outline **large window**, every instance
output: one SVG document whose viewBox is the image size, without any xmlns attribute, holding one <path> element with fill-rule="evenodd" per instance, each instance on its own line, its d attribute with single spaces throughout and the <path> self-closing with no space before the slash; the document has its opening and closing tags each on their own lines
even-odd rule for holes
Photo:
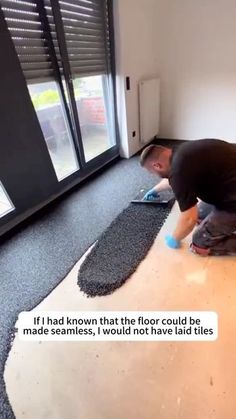
<svg viewBox="0 0 236 419">
<path fill-rule="evenodd" d="M 26 79 L 32 102 L 34 106 L 55 172 L 59 181 L 77 172 L 83 171 L 92 160 L 99 156 L 108 156 L 106 151 L 118 149 L 115 139 L 111 66 L 111 54 L 108 5 L 108 0 L 4 0 L 1 5 L 9 29 Z"/>
</svg>

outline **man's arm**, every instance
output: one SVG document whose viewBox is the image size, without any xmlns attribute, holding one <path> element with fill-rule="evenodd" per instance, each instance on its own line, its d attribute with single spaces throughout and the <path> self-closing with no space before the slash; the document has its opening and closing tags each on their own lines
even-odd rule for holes
<svg viewBox="0 0 236 419">
<path fill-rule="evenodd" d="M 175 230 L 172 236 L 175 240 L 180 241 L 183 239 L 192 231 L 196 224 L 198 219 L 198 210 L 197 205 L 196 205 L 186 211 L 182 212 L 181 213 Z"/>
<path fill-rule="evenodd" d="M 163 178 L 153 189 L 158 193 L 166 190 L 171 189 L 171 186 L 170 186 L 168 178 Z"/>
</svg>

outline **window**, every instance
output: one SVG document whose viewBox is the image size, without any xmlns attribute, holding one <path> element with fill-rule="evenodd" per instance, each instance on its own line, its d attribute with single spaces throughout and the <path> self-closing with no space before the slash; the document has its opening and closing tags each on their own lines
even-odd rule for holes
<svg viewBox="0 0 236 419">
<path fill-rule="evenodd" d="M 29 84 L 28 86 L 32 101 L 34 105 L 46 143 L 58 180 L 61 180 L 78 170 L 79 168 L 72 139 L 68 126 L 67 119 L 62 104 L 58 88 L 55 82 L 50 81 L 45 83 Z"/>
<path fill-rule="evenodd" d="M 113 121 L 108 112 L 108 90 L 106 83 L 106 77 L 104 76 L 92 76 L 79 78 L 75 78 L 73 83 L 74 87 L 77 108 L 79 116 L 82 139 L 86 161 L 88 161 L 99 155 L 111 147 L 115 144 L 113 127 L 109 125 L 109 121 Z"/>
<path fill-rule="evenodd" d="M 1 181 L 0 183 L 0 218 L 1 218 L 7 214 L 15 209 L 4 187 Z"/>
<path fill-rule="evenodd" d="M 43 2 L 41 2 L 42 7 L 40 8 L 37 1 L 9 0 L 3 2 L 3 9 L 7 23 L 13 39 L 27 83 L 31 97 L 44 137 L 57 177 L 59 181 L 77 171 L 79 167 L 71 132 L 70 130 L 63 100 L 63 91 L 60 87 L 60 82 L 59 69 L 55 63 L 53 46 L 47 26 L 42 20 L 44 11 Z"/>
<path fill-rule="evenodd" d="M 110 62 L 110 47 L 108 25 L 107 5 L 106 1 L 94 0 L 80 0 L 74 1 L 70 0 L 60 1 L 60 9 L 67 48 L 68 57 L 73 83 L 74 93 L 79 120 L 84 153 L 86 162 L 87 162 L 115 145 L 115 136 L 113 122 L 114 118 L 111 105 L 113 102 L 111 95 L 111 87 L 109 84 Z"/>
<path fill-rule="evenodd" d="M 108 9 L 108 0 L 2 0 L 2 7 L 27 83 L 30 94 L 58 180 L 61 180 L 79 170 L 85 169 L 88 162 L 110 150 L 118 148 L 115 141 L 114 118 L 114 104 L 111 71 L 111 54 Z"/>
</svg>

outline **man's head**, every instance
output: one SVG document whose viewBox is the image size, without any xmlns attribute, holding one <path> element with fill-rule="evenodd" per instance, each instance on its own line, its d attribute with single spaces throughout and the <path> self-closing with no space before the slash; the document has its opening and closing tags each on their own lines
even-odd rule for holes
<svg viewBox="0 0 236 419">
<path fill-rule="evenodd" d="M 149 171 L 162 177 L 163 178 L 168 178 L 170 172 L 171 162 L 172 150 L 169 148 L 164 147 L 155 145 L 149 145 L 143 150 L 141 154 L 140 161 L 141 166 L 146 168 Z"/>
</svg>

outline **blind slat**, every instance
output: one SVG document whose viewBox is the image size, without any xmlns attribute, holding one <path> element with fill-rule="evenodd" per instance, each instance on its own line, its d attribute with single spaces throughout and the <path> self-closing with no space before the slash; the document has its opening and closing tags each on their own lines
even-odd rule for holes
<svg viewBox="0 0 236 419">
<path fill-rule="evenodd" d="M 8 27 L 10 30 L 10 32 L 12 28 L 19 29 L 25 29 L 40 30 L 41 28 L 41 23 L 36 21 L 28 21 L 23 19 L 19 20 L 20 19 L 14 19 L 6 17 L 5 17 Z"/>
<path fill-rule="evenodd" d="M 76 35 L 80 35 L 97 36 L 101 36 L 101 30 L 93 27 L 94 28 L 89 28 L 85 26 L 84 27 L 80 26 L 79 27 L 75 26 L 74 27 L 67 25 L 64 22 L 64 29 L 67 34 L 72 33 Z"/>
<path fill-rule="evenodd" d="M 42 55 L 29 55 L 19 54 L 19 57 L 22 64 L 31 63 L 39 63 L 50 62 L 50 56 L 45 54 L 42 58 Z"/>
<path fill-rule="evenodd" d="M 92 42 L 90 39 L 89 41 L 85 39 L 86 40 L 81 41 L 80 39 L 68 40 L 67 38 L 67 48 L 69 52 L 71 48 L 78 48 L 85 49 L 83 48 L 92 49 L 99 49 L 101 52 L 103 49 L 103 43 L 99 42 Z"/>
<path fill-rule="evenodd" d="M 23 9 L 24 11 L 25 12 L 36 12 L 36 5 L 31 1 L 26 2 L 18 0 L 19 1 L 9 0 L 1 0 L 1 5 L 2 9 L 14 10 L 22 12 Z"/>
<path fill-rule="evenodd" d="M 99 8 L 97 9 L 101 10 L 101 5 L 103 1 L 104 0 L 61 0 L 60 3 L 64 5 L 67 4 L 75 6 L 75 7 L 79 6 L 89 8 Z"/>
<path fill-rule="evenodd" d="M 99 7 L 94 5 L 86 5 L 86 6 L 78 4 L 74 5 L 67 2 L 61 1 L 61 9 L 65 9 L 69 12 L 76 13 L 83 13 L 94 16 L 101 16 L 101 11 Z"/>
<path fill-rule="evenodd" d="M 25 19 L 26 21 L 37 22 L 38 20 L 38 16 L 36 12 L 29 12 L 26 10 L 20 10 L 12 9 L 2 8 L 3 11 L 8 18 L 17 19 Z"/>
<path fill-rule="evenodd" d="M 67 6 L 77 8 L 77 7 L 81 7 L 91 9 L 96 9 L 100 11 L 101 9 L 101 5 L 103 1 L 104 0 L 60 0 L 60 4 L 67 7 Z M 52 7 L 51 6 L 51 1 L 54 1 L 52 0 L 44 0 L 45 7 L 46 6 Z"/>
<path fill-rule="evenodd" d="M 106 74 L 104 68 L 104 66 L 100 66 L 94 67 L 89 66 L 87 67 L 83 67 L 75 68 L 74 71 L 74 78 L 81 77 L 86 77 L 94 75 L 101 75 Z"/>
<path fill-rule="evenodd" d="M 81 28 L 79 27 L 93 29 L 103 31 L 102 23 L 97 23 L 81 19 L 82 20 L 76 19 L 78 20 L 72 20 L 65 17 L 63 17 L 63 23 L 64 27 L 75 28 Z"/>
<path fill-rule="evenodd" d="M 72 47 L 68 49 L 68 53 L 69 57 L 72 55 L 77 55 L 82 54 L 80 55 L 89 54 L 91 57 L 91 55 L 96 54 L 100 56 L 103 55 L 103 57 L 106 57 L 106 55 L 103 50 L 102 54 L 101 55 L 101 50 L 97 48 L 91 48 L 89 49 L 85 47 L 83 48 L 79 47 Z M 60 52 L 58 47 L 55 47 L 56 54 L 59 55 L 60 55 Z"/>
<path fill-rule="evenodd" d="M 23 70 L 29 71 L 31 70 L 35 70 L 39 71 L 44 70 L 52 70 L 52 69 L 49 62 L 27 62 L 23 63 L 22 61 L 22 66 Z"/>
<path fill-rule="evenodd" d="M 95 66 L 99 66 L 99 67 L 103 66 L 104 61 L 101 59 L 89 59 L 85 60 L 85 59 L 82 61 L 73 61 L 71 64 L 72 67 L 75 68 L 83 67 L 87 67 L 91 66 L 91 67 Z"/>
<path fill-rule="evenodd" d="M 53 71 L 51 70 L 47 70 L 41 69 L 43 70 L 24 70 L 24 72 L 26 79 L 30 82 L 34 82 L 36 79 L 37 81 L 38 82 L 42 82 L 50 80 L 52 80 L 53 76 Z"/>
<path fill-rule="evenodd" d="M 81 12 L 72 12 L 68 10 L 61 8 L 61 11 L 65 17 L 65 18 L 77 21 L 82 21 L 86 20 L 90 22 L 99 23 L 101 22 L 101 14 L 100 16 L 93 13 L 89 13 L 86 11 L 85 13 Z"/>
<path fill-rule="evenodd" d="M 21 45 L 17 46 L 16 44 L 16 50 L 19 56 L 20 55 L 25 55 L 32 56 L 37 55 L 42 57 L 42 61 L 43 59 L 43 57 L 49 53 L 48 49 L 46 48 L 37 47 L 27 46 L 28 47 L 20 46 Z"/>
<path fill-rule="evenodd" d="M 45 47 L 43 46 L 47 43 L 46 42 L 44 39 L 30 38 L 24 37 L 26 38 L 17 38 L 14 36 L 12 36 L 12 38 L 16 46 L 25 46 L 25 48 L 30 47 Z"/>
<path fill-rule="evenodd" d="M 101 44 L 103 47 L 103 38 L 100 34 L 96 36 L 89 34 L 77 34 L 68 32 L 66 35 L 67 42 L 68 41 L 73 41 L 78 42 L 76 41 L 85 42 L 95 42 Z"/>
<path fill-rule="evenodd" d="M 16 38 L 20 38 L 29 39 L 29 38 L 36 39 L 43 39 L 44 37 L 43 31 L 41 30 L 22 29 L 17 29 L 13 28 L 11 29 L 12 35 L 12 37 Z"/>
<path fill-rule="evenodd" d="M 81 54 L 70 54 L 69 57 L 70 60 L 73 65 L 73 61 L 80 61 L 87 60 L 85 61 L 98 59 L 100 58 L 104 59 L 105 58 L 105 54 L 101 55 L 100 53 L 95 53 L 89 54 L 87 53 L 83 54 L 79 53 Z"/>
</svg>

